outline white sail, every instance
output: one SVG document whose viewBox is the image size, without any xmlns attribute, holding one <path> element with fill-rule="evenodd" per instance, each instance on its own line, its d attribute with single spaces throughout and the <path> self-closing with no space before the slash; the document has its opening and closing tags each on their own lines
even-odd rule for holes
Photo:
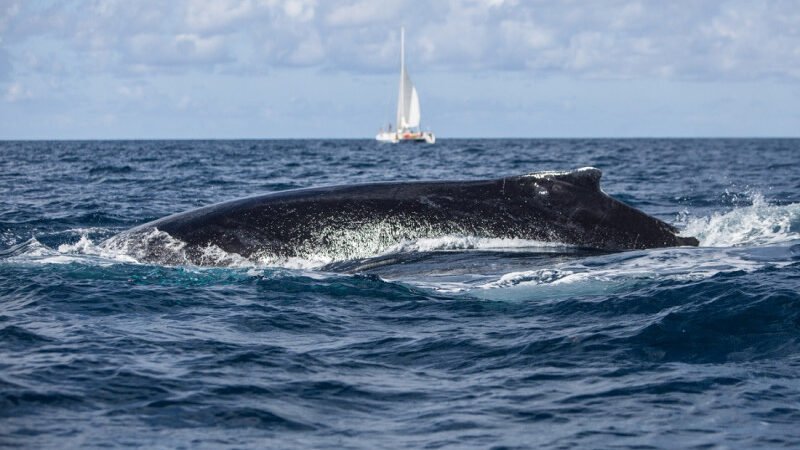
<svg viewBox="0 0 800 450">
<path fill-rule="evenodd" d="M 419 98 L 416 90 L 405 68 L 404 59 L 404 29 L 401 28 L 401 69 L 398 101 L 397 114 L 397 125 L 398 129 L 406 129 L 420 126 L 420 113 Z"/>
<path fill-rule="evenodd" d="M 405 67 L 404 36 L 404 29 L 401 27 L 401 55 L 400 78 L 397 108 L 396 126 L 396 130 L 392 132 L 391 125 L 387 131 L 381 130 L 376 137 L 377 141 L 395 143 L 403 141 L 409 141 L 416 142 L 423 141 L 431 144 L 435 143 L 435 137 L 432 132 L 419 130 L 421 116 L 419 98 L 417 91 L 411 80 Z"/>
<path fill-rule="evenodd" d="M 418 127 L 420 124 L 420 111 L 419 100 L 417 90 L 412 86 L 409 107 L 408 106 L 407 127 Z"/>
<path fill-rule="evenodd" d="M 404 69 L 401 79 L 398 102 L 397 117 L 397 124 L 399 129 L 405 129 L 419 126 L 420 122 L 420 111 L 419 98 L 417 92 L 406 71 Z"/>
</svg>

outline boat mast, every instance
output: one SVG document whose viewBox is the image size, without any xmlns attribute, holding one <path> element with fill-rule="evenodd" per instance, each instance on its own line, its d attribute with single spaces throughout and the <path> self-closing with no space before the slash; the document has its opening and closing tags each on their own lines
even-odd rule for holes
<svg viewBox="0 0 800 450">
<path fill-rule="evenodd" d="M 405 108 L 404 93 L 405 88 L 404 83 L 404 75 L 405 71 L 404 66 L 404 27 L 401 27 L 401 57 L 400 78 L 400 82 L 398 99 L 397 122 L 396 128 L 398 132 L 404 127 Z"/>
<path fill-rule="evenodd" d="M 401 75 L 404 71 L 404 27 L 401 27 Z"/>
</svg>

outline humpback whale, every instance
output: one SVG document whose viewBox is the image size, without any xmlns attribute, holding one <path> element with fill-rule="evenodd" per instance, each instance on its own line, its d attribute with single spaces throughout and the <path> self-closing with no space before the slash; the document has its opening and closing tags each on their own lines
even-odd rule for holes
<svg viewBox="0 0 800 450">
<path fill-rule="evenodd" d="M 108 240 L 108 245 L 124 249 L 138 259 L 148 262 L 171 263 L 214 264 L 213 254 L 235 255 L 252 261 L 322 255 L 333 261 L 374 256 L 402 242 L 446 236 L 519 239 L 551 242 L 594 249 L 613 251 L 678 246 L 698 246 L 697 238 L 679 236 L 676 228 L 605 194 L 600 188 L 601 171 L 595 168 L 583 168 L 569 172 L 539 172 L 490 180 L 387 182 L 310 188 L 278 192 L 229 201 L 162 218 L 126 231 Z"/>
</svg>

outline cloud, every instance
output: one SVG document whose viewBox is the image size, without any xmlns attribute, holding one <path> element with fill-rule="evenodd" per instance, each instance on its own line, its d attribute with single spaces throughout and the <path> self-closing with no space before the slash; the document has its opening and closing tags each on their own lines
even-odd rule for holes
<svg viewBox="0 0 800 450">
<path fill-rule="evenodd" d="M 0 81 L 8 79 L 10 75 L 12 70 L 12 66 L 10 60 L 9 53 L 0 47 Z"/>
<path fill-rule="evenodd" d="M 8 25 L 11 20 L 20 12 L 21 6 L 21 2 L 18 0 L 8 1 L 10 0 L 0 0 L 0 35 L 4 32 Z"/>
<path fill-rule="evenodd" d="M 0 0 L 0 81 L 8 79 L 12 71 L 12 67 L 9 53 L 4 48 L 3 36 L 10 22 L 20 11 L 20 1 L 8 1 Z"/>
<path fill-rule="evenodd" d="M 316 1 L 310 0 L 285 0 L 282 4 L 283 12 L 291 19 L 297 21 L 306 22 L 312 20 L 315 15 L 315 11 Z"/>
<path fill-rule="evenodd" d="M 163 35 L 159 34 L 139 34 L 128 39 L 126 50 L 131 63 L 147 66 L 168 65 L 199 65 L 218 64 L 229 60 L 230 56 L 226 48 L 224 39 L 220 36 L 205 37 L 194 34 Z"/>
<path fill-rule="evenodd" d="M 16 102 L 28 99 L 32 97 L 31 91 L 19 82 L 15 82 L 8 86 L 5 93 L 4 97 L 6 101 L 11 102 Z"/>
<path fill-rule="evenodd" d="M 400 24 L 407 26 L 407 50 L 411 65 L 438 70 L 469 71 L 524 71 L 540 75 L 557 74 L 575 77 L 624 79 L 637 78 L 753 80 L 763 78 L 797 79 L 800 75 L 800 10 L 793 1 L 649 2 L 633 0 L 611 0 L 591 3 L 575 2 L 479 0 L 448 0 L 424 5 L 408 0 L 369 1 L 365 0 L 193 0 L 157 1 L 87 0 L 72 2 L 37 3 L 5 0 L 0 7 L 0 38 L 10 56 L 0 53 L 0 77 L 29 47 L 44 47 L 43 40 L 63 58 L 62 66 L 77 66 L 78 72 L 148 73 L 202 70 L 221 66 L 228 72 L 248 72 L 300 66 L 355 73 L 396 71 Z M 20 61 L 20 71 L 28 67 Z"/>
<path fill-rule="evenodd" d="M 241 1 L 235 0 L 194 0 L 187 3 L 185 11 L 185 23 L 190 29 L 201 32 L 228 31 L 230 27 L 259 15 L 260 15 L 259 6 L 257 2 L 250 0 Z"/>
<path fill-rule="evenodd" d="M 360 0 L 350 3 L 345 3 L 327 12 L 325 19 L 325 24 L 334 27 L 341 27 L 364 26 L 379 24 L 384 24 L 391 21 L 402 9 L 404 5 L 404 1 L 390 0 L 379 2 L 368 0 Z"/>
</svg>

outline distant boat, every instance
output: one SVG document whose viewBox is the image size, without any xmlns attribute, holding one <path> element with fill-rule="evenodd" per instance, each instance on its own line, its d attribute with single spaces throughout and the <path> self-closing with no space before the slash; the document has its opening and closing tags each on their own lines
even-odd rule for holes
<svg viewBox="0 0 800 450">
<path fill-rule="evenodd" d="M 426 142 L 432 145 L 435 141 L 434 133 L 427 131 L 421 131 L 419 127 L 420 123 L 420 113 L 419 96 L 405 68 L 404 43 L 404 29 L 401 27 L 401 56 L 400 79 L 396 124 L 395 130 L 392 130 L 391 125 L 385 130 L 381 130 L 376 136 L 376 141 L 392 143 L 405 142 Z"/>
</svg>

